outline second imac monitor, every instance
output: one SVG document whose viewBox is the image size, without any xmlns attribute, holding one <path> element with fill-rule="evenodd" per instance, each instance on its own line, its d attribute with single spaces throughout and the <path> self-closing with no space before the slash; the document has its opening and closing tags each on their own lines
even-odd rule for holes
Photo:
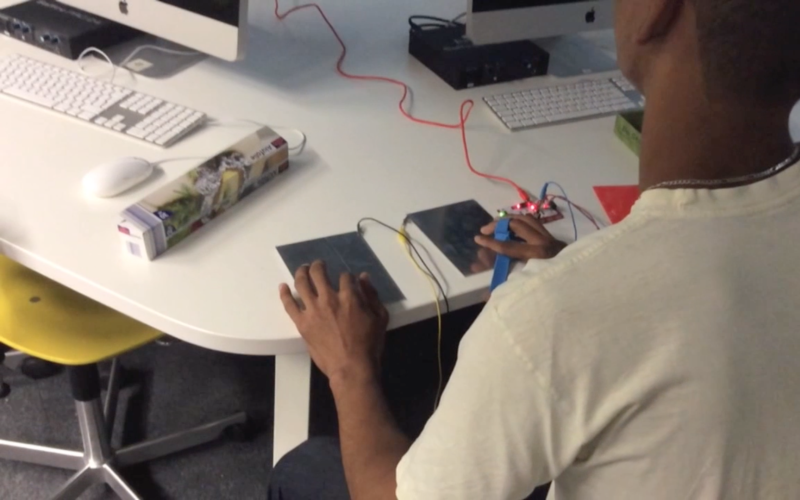
<svg viewBox="0 0 800 500">
<path fill-rule="evenodd" d="M 476 44 L 500 43 L 517 40 L 541 38 L 612 28 L 614 17 L 614 0 L 469 0 L 469 7 L 467 15 L 467 36 Z"/>
</svg>

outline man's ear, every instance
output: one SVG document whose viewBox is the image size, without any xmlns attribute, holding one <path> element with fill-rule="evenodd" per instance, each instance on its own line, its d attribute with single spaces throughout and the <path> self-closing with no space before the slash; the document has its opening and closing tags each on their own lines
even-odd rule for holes
<svg viewBox="0 0 800 500">
<path fill-rule="evenodd" d="M 646 5 L 636 38 L 637 42 L 641 44 L 647 43 L 664 37 L 669 34 L 681 11 L 689 0 L 646 0 Z"/>
</svg>

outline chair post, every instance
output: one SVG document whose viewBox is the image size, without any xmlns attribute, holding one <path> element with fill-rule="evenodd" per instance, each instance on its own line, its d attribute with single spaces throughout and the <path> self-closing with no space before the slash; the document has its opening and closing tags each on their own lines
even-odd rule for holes
<svg viewBox="0 0 800 500">
<path fill-rule="evenodd" d="M 87 463 L 90 467 L 97 468 L 101 467 L 113 458 L 102 409 L 99 369 L 97 364 L 74 366 L 68 368 L 71 390 L 75 401 L 78 419 Z"/>
<path fill-rule="evenodd" d="M 118 399 L 120 387 L 121 369 L 119 358 L 114 358 L 112 361 L 109 376 L 108 385 L 106 389 L 106 397 L 103 406 L 103 411 L 107 434 L 110 440 L 113 434 L 118 403 Z"/>
</svg>

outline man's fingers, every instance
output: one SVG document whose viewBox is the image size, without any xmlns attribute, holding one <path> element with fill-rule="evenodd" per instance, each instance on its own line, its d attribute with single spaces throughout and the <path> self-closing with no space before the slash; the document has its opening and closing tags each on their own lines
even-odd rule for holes
<svg viewBox="0 0 800 500">
<path fill-rule="evenodd" d="M 512 220 L 510 224 L 514 224 L 517 220 L 517 224 L 521 223 L 543 234 L 549 234 L 539 220 L 531 214 L 512 214 L 505 217 Z M 493 235 L 498 221 L 498 219 L 480 228 L 480 232 L 485 235 Z"/>
<path fill-rule="evenodd" d="M 536 217 L 532 214 L 527 214 L 523 216 L 516 216 L 514 217 L 542 235 L 548 238 L 552 237 L 548 230 L 547 230 L 542 222 Z"/>
<path fill-rule="evenodd" d="M 383 319 L 388 318 L 388 313 L 380 299 L 377 291 L 371 282 L 367 273 L 362 273 L 359 277 L 359 284 L 369 307 Z"/>
<path fill-rule="evenodd" d="M 381 302 L 380 301 L 377 291 L 371 282 L 367 273 L 360 273 L 359 280 L 360 286 L 365 298 L 371 306 Z"/>
<path fill-rule="evenodd" d="M 547 252 L 545 247 L 516 242 L 501 242 L 487 236 L 479 236 L 475 238 L 476 243 L 484 247 L 517 260 L 527 261 L 533 258 L 547 258 Z"/>
<path fill-rule="evenodd" d="M 478 259 L 482 264 L 488 268 L 493 267 L 496 259 L 496 254 L 490 250 L 486 248 L 480 248 L 477 253 Z"/>
<path fill-rule="evenodd" d="M 284 284 L 280 284 L 279 290 L 280 298 L 287 313 L 293 322 L 297 323 L 302 312 L 297 302 L 293 296 L 288 285 Z"/>
<path fill-rule="evenodd" d="M 526 217 L 514 218 L 510 221 L 510 227 L 514 234 L 528 243 L 533 245 L 546 244 L 547 238 L 538 230 L 524 219 L 533 219 L 532 217 L 524 216 Z"/>
<path fill-rule="evenodd" d="M 510 224 L 513 228 L 514 224 L 523 224 L 533 230 L 545 237 L 552 238 L 549 232 L 545 227 L 540 220 L 536 218 L 533 214 L 513 214 L 506 217 L 512 220 Z M 496 220 L 491 223 L 484 226 L 480 229 L 481 234 L 488 235 L 494 234 L 497 222 Z"/>
<path fill-rule="evenodd" d="M 344 272 L 340 274 L 339 287 L 340 293 L 344 292 L 344 293 L 348 294 L 357 295 L 359 294 L 354 285 L 354 281 L 353 277 L 350 273 Z"/>
<path fill-rule="evenodd" d="M 477 253 L 477 257 L 476 261 L 471 264 L 470 269 L 473 273 L 479 273 L 493 268 L 495 262 L 496 254 L 487 248 L 480 248 Z"/>
<path fill-rule="evenodd" d="M 494 221 L 486 225 L 481 228 L 480 232 L 485 235 L 493 235 L 497 224 L 497 220 Z"/>
<path fill-rule="evenodd" d="M 303 265 L 296 271 L 295 278 L 295 288 L 303 301 L 308 305 L 313 302 L 313 299 L 317 296 L 309 276 L 309 266 Z"/>
<path fill-rule="evenodd" d="M 328 297 L 334 292 L 327 276 L 326 264 L 322 260 L 317 260 L 312 264 L 309 272 L 311 281 L 317 292 L 318 296 L 323 297 Z"/>
</svg>

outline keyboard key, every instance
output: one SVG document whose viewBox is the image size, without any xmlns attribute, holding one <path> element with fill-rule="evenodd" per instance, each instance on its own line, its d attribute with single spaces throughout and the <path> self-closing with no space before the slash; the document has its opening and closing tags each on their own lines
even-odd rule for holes
<svg viewBox="0 0 800 500">
<path fill-rule="evenodd" d="M 140 139 L 143 139 L 148 135 L 146 131 L 138 128 L 131 128 L 126 131 L 127 134 Z"/>
<path fill-rule="evenodd" d="M 183 133 L 184 129 L 182 128 L 173 128 L 156 141 L 156 145 L 163 145 L 169 142 Z"/>
<path fill-rule="evenodd" d="M 556 115 L 548 117 L 550 122 L 557 122 L 566 121 L 589 117 L 598 115 L 597 110 L 587 110 L 585 111 L 581 111 L 575 112 Z"/>
<path fill-rule="evenodd" d="M 3 93 L 10 95 L 29 102 L 50 108 L 52 108 L 55 104 L 53 100 L 45 98 L 33 92 L 28 91 L 18 88 L 10 87 L 3 90 Z"/>
</svg>

